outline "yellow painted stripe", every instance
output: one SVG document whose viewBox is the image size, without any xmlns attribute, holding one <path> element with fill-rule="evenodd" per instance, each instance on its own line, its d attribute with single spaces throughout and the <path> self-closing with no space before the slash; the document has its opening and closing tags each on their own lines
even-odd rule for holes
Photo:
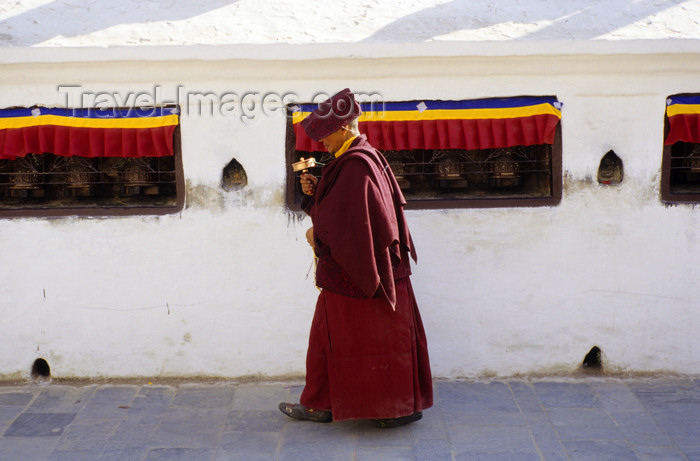
<svg viewBox="0 0 700 461">
<path fill-rule="evenodd" d="M 85 128 L 153 128 L 176 125 L 178 124 L 178 115 L 172 114 L 166 116 L 152 117 L 112 118 L 113 119 L 101 118 L 92 118 L 68 117 L 53 115 L 46 115 L 6 118 L 0 118 L 0 129 L 22 128 L 26 127 L 52 125 L 59 126 Z"/>
<path fill-rule="evenodd" d="M 671 117 L 671 116 L 683 114 L 700 114 L 700 104 L 674 104 L 667 106 L 667 116 Z"/>
<path fill-rule="evenodd" d="M 388 110 L 384 111 L 366 112 L 359 116 L 358 122 L 387 121 L 419 121 L 424 120 L 499 119 L 518 118 L 539 115 L 550 114 L 561 118 L 561 111 L 550 104 L 544 103 L 542 104 L 524 107 L 506 108 L 466 109 L 451 110 L 447 109 L 427 110 L 420 112 L 418 110 L 412 111 L 394 111 Z M 308 116 L 311 112 L 295 112 L 293 115 L 293 123 L 298 123 Z"/>
</svg>

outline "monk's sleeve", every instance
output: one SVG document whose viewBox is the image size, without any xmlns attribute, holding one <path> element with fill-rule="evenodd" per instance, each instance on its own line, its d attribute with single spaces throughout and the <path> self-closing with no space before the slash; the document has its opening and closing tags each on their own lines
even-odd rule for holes
<svg viewBox="0 0 700 461">
<path fill-rule="evenodd" d="M 318 205 L 314 215 L 314 227 L 318 238 L 329 247 L 332 257 L 347 273 L 353 282 L 370 298 L 379 290 L 393 306 L 394 299 L 393 275 L 391 271 L 391 258 L 389 250 L 397 240 L 398 232 L 396 227 L 393 207 L 382 193 L 369 167 L 365 161 L 353 159 L 345 162 L 328 193 Z"/>
<path fill-rule="evenodd" d="M 301 202 L 301 208 L 307 215 L 312 216 L 312 212 L 315 201 L 315 197 L 313 196 L 304 195 Z"/>
</svg>

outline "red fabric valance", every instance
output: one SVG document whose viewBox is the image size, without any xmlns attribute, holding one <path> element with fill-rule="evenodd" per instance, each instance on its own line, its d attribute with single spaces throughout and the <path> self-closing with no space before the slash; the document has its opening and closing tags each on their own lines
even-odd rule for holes
<svg viewBox="0 0 700 461">
<path fill-rule="evenodd" d="M 436 149 L 485 149 L 526 145 L 553 144 L 559 117 L 549 114 L 524 117 L 496 119 L 413 120 L 407 121 L 375 121 L 359 123 L 360 132 L 367 135 L 369 142 L 375 147 L 381 150 Z M 310 139 L 306 134 L 300 124 L 296 123 L 294 127 L 296 138 L 296 149 L 302 151 L 325 151 L 323 145 Z"/>
<path fill-rule="evenodd" d="M 700 143 L 700 114 L 679 114 L 668 117 L 668 123 L 669 131 L 664 142 L 665 145 L 672 145 L 677 142 Z"/>
<path fill-rule="evenodd" d="M 48 125 L 40 125 L 0 130 L 0 159 L 12 159 L 24 156 L 29 153 L 41 153 L 48 152 L 55 155 L 68 156 L 97 157 L 157 157 L 173 155 L 173 133 L 176 127 L 175 125 L 147 128 L 91 128 Z"/>
</svg>

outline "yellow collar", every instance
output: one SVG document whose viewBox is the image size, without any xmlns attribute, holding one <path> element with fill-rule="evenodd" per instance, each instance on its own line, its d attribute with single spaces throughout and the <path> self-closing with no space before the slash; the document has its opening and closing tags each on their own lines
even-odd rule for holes
<svg viewBox="0 0 700 461">
<path fill-rule="evenodd" d="M 335 154 L 334 154 L 336 158 L 345 153 L 352 143 L 357 137 L 358 136 L 354 136 L 346 141 Z"/>
</svg>

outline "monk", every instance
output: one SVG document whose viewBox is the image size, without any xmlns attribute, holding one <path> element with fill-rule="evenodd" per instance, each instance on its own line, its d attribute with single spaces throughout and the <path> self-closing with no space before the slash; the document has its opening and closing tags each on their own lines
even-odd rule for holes
<svg viewBox="0 0 700 461">
<path fill-rule="evenodd" d="M 386 159 L 358 131 L 358 120 L 361 110 L 352 92 L 346 88 L 323 103 L 300 123 L 311 139 L 321 142 L 335 158 L 324 167 L 320 180 L 310 174 L 302 174 L 300 181 L 305 196 L 301 207 L 311 218 L 313 226 L 307 234 L 317 255 L 316 284 L 321 289 L 312 323 L 306 361 L 306 382 L 298 404 L 281 402 L 278 409 L 291 418 L 320 422 L 367 419 L 379 427 L 396 427 L 421 419 L 423 410 L 432 406 L 432 383 L 426 337 L 410 281 L 410 258 L 416 259 L 416 253 L 403 211 L 406 202 Z"/>
</svg>

